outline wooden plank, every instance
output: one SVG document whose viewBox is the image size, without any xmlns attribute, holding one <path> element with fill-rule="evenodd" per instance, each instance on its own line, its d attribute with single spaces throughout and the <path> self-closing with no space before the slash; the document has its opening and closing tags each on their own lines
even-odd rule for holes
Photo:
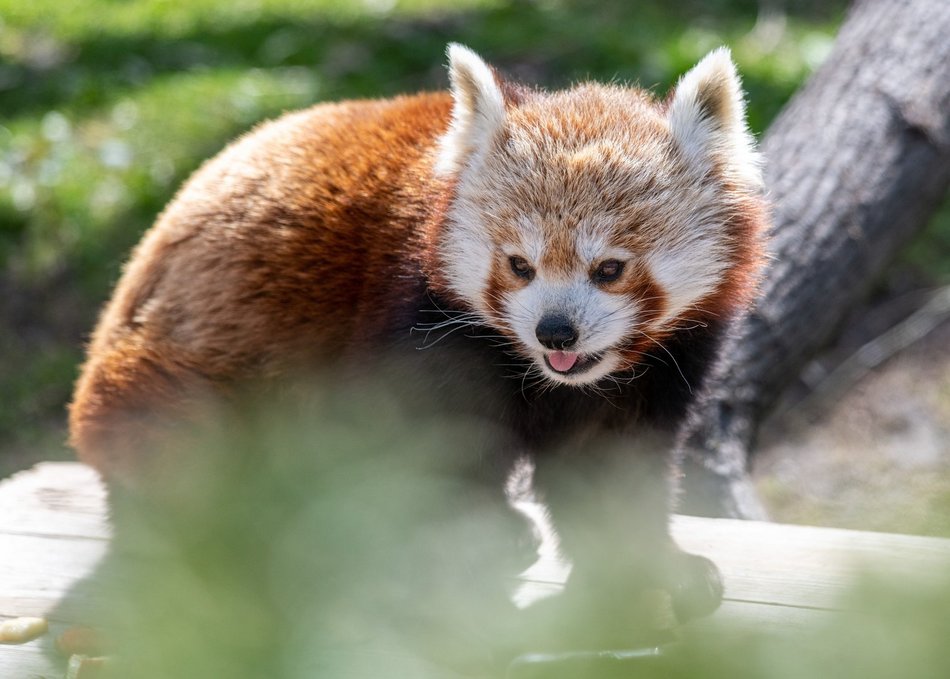
<svg viewBox="0 0 950 679">
<path fill-rule="evenodd" d="M 0 676 L 4 679 L 59 679 L 65 675 L 65 661 L 56 658 L 51 647 L 53 636 L 48 636 L 27 644 L 12 646 L 0 646 Z"/>
<path fill-rule="evenodd" d="M 788 635 L 795 632 L 813 629 L 820 624 L 828 624 L 833 616 L 842 614 L 838 611 L 767 604 L 743 601 L 733 601 L 726 599 L 713 616 L 692 621 L 681 631 L 686 636 L 698 634 L 713 627 L 722 625 L 737 633 Z"/>
<path fill-rule="evenodd" d="M 733 623 L 742 628 L 786 633 L 795 629 L 808 628 L 834 614 L 838 596 L 860 569 L 868 566 L 920 580 L 933 573 L 945 573 L 950 562 L 950 540 L 798 526 L 676 516 L 671 523 L 674 537 L 684 549 L 710 557 L 723 571 L 727 599 L 713 619 Z M 83 588 L 87 599 L 64 604 L 59 600 L 81 579 L 92 573 L 108 547 L 109 529 L 104 488 L 94 470 L 77 463 L 44 463 L 0 483 L 0 616 L 50 616 L 54 631 L 67 622 L 80 622 L 75 613 L 77 604 L 87 611 L 97 606 L 94 589 Z M 52 636 L 21 646 L 0 646 L 0 678 L 59 677 L 63 671 L 49 651 Z M 529 573 L 531 598 L 556 592 L 569 570 L 549 552 Z M 692 629 L 701 629 L 710 622 L 698 622 Z"/>
<path fill-rule="evenodd" d="M 78 605 L 95 606 L 96 601 L 75 601 L 62 612 L 53 610 L 75 583 L 91 574 L 108 549 L 108 542 L 99 539 L 69 538 L 0 534 L 0 592 L 0 615 L 9 617 L 26 616 L 50 617 L 67 622 L 76 620 L 69 614 Z"/>
<path fill-rule="evenodd" d="M 687 551 L 706 556 L 718 565 L 725 580 L 725 600 L 733 602 L 745 602 L 773 606 L 829 610 L 840 608 L 838 598 L 859 573 L 868 570 L 894 575 L 906 575 L 919 581 L 928 574 L 941 574 L 950 570 L 950 540 L 944 539 L 759 522 L 674 516 L 671 525 L 672 534 L 679 545 Z M 549 552 L 527 572 L 528 578 L 539 585 L 519 592 L 519 601 L 528 602 L 555 593 L 566 578 L 569 569 Z M 728 617 L 731 609 L 724 607 L 717 615 Z"/>
<path fill-rule="evenodd" d="M 79 581 L 91 574 L 107 550 L 109 531 L 104 491 L 98 476 L 92 469 L 77 463 L 44 463 L 0 482 L 0 617 L 39 616 L 50 619 L 50 634 L 26 644 L 0 646 L 0 679 L 59 679 L 65 674 L 65 659 L 59 657 L 53 648 L 54 639 L 69 625 L 81 621 L 75 609 L 94 610 L 103 603 L 93 598 L 79 599 L 73 596 L 69 602 L 62 602 L 63 596 Z"/>
<path fill-rule="evenodd" d="M 672 523 L 673 534 L 678 543 L 688 551 L 707 556 L 717 564 L 725 576 L 726 596 L 728 600 L 757 602 L 763 604 L 819 608 L 838 608 L 837 599 L 858 573 L 867 570 L 894 575 L 909 575 L 920 581 L 928 576 L 946 572 L 950 562 L 950 540 L 935 538 L 731 520 L 676 516 Z"/>
<path fill-rule="evenodd" d="M 950 540 L 821 528 L 678 516 L 672 522 L 673 537 L 688 551 L 706 555 L 719 565 L 725 576 L 728 600 L 777 605 L 822 608 L 834 607 L 836 596 L 863 565 L 919 576 L 950 560 Z M 0 483 L 0 535 L 103 539 L 109 536 L 104 490 L 94 470 L 77 463 L 45 463 Z M 96 549 L 88 546 L 58 547 L 51 543 L 29 542 L 32 552 L 1 543 L 0 554 L 21 553 L 16 566 L 29 572 L 29 561 L 37 564 L 59 560 L 60 555 L 75 554 L 73 561 L 76 580 L 95 560 Z M 549 554 L 531 570 L 531 578 L 539 582 L 562 583 L 568 571 Z M 52 592 L 69 581 L 70 572 L 60 572 L 52 581 Z M 6 573 L 14 566 L 5 558 Z M 36 576 L 53 576 L 40 570 Z"/>
<path fill-rule="evenodd" d="M 97 473 L 88 466 L 73 462 L 45 462 L 0 482 L 0 534 L 57 536 L 108 539 L 110 532 L 107 519 L 105 490 Z"/>
</svg>

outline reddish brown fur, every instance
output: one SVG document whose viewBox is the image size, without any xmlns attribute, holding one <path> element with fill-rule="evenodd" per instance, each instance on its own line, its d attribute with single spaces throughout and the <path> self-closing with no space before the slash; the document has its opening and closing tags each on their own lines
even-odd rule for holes
<svg viewBox="0 0 950 679">
<path fill-rule="evenodd" d="M 385 330 L 391 308 L 409 291 L 402 277 L 417 278 L 426 249 L 424 227 L 434 207 L 445 201 L 446 186 L 430 180 L 433 142 L 444 131 L 451 106 L 450 96 L 441 93 L 374 102 L 355 102 L 319 106 L 266 125 L 205 165 L 180 193 L 135 251 L 92 339 L 70 411 L 71 442 L 82 459 L 110 475 L 125 475 L 135 467 L 143 441 L 142 418 L 191 412 L 183 400 L 212 385 L 217 389 L 249 375 L 274 375 L 316 357 L 333 360 Z"/>
</svg>

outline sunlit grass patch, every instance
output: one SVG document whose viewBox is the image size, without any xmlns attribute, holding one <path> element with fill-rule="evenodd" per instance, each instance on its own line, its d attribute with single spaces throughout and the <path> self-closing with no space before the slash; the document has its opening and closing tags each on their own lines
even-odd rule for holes
<svg viewBox="0 0 950 679">
<path fill-rule="evenodd" d="M 468 9 L 498 7 L 502 0 L 238 0 L 231 2 L 216 0 L 195 0 L 185 3 L 174 0 L 132 0 L 116 2 L 58 2 L 54 0 L 38 0 L 34 2 L 21 2 L 17 0 L 0 0 L 0 14 L 10 26 L 43 32 L 61 40 L 73 40 L 105 34 L 129 37 L 154 36 L 175 37 L 242 24 L 265 23 L 272 20 L 306 22 L 318 16 L 341 20 L 417 16 L 435 11 L 460 11 Z"/>
<path fill-rule="evenodd" d="M 225 70 L 172 74 L 155 78 L 148 88 L 117 93 L 113 102 L 90 116 L 73 116 L 68 107 L 49 111 L 39 119 L 24 117 L 8 121 L 0 142 L 0 203 L 0 214 L 18 215 L 8 222 L 0 244 L 9 272 L 26 280 L 41 278 L 68 265 L 87 290 L 98 291 L 115 278 L 123 251 L 116 251 L 116 243 L 130 245 L 153 218 L 176 185 L 204 157 L 212 154 L 234 135 L 244 131 L 260 119 L 314 101 L 320 85 L 313 73 L 291 68 L 267 70 Z"/>
</svg>

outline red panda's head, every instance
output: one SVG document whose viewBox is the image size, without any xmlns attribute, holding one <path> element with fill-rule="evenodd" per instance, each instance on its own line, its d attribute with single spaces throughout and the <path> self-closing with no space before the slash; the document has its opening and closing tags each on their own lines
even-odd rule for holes
<svg viewBox="0 0 950 679">
<path fill-rule="evenodd" d="M 436 245 L 441 274 L 451 294 L 475 311 L 483 321 L 511 339 L 514 350 L 532 361 L 542 375 L 558 383 L 584 385 L 635 366 L 642 353 L 680 329 L 730 314 L 750 301 L 761 259 L 765 216 L 759 160 L 746 125 L 740 83 L 727 49 L 714 50 L 682 78 L 666 102 L 637 89 L 588 83 L 550 94 L 506 84 L 472 51 L 456 44 L 449 47 L 450 75 L 454 102 L 451 125 L 439 143 L 436 172 L 454 188 Z"/>
</svg>

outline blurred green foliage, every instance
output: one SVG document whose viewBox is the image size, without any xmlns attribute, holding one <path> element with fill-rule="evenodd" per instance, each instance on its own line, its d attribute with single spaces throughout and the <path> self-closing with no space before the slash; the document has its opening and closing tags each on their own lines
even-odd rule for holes
<svg viewBox="0 0 950 679">
<path fill-rule="evenodd" d="M 950 580 L 946 576 L 946 569 L 940 569 L 930 578 L 910 582 L 891 573 L 869 571 L 853 583 L 843 595 L 840 604 L 844 612 L 829 616 L 825 623 L 797 633 L 779 634 L 762 631 L 739 633 L 724 626 L 710 634 L 699 635 L 670 658 L 670 669 L 653 674 L 645 673 L 644 677 L 723 679 L 811 679 L 819 677 L 834 677 L 838 679 L 884 679 L 896 677 L 919 679 L 936 679 L 950 672 L 950 651 L 945 642 L 950 630 L 950 618 L 945 614 L 950 601 Z"/>
<path fill-rule="evenodd" d="M 760 133 L 800 83 L 828 51 L 845 2 L 808 0 L 767 5 L 774 11 L 762 11 L 754 0 L 604 2 L 570 0 L 263 0 L 173 2 L 166 0 L 89 0 L 82 2 L 0 0 L 0 287 L 0 476 L 41 456 L 62 455 L 63 412 L 86 337 L 130 249 L 188 174 L 230 140 L 263 119 L 322 100 L 382 96 L 445 85 L 443 49 L 448 41 L 465 42 L 515 78 L 553 88 L 588 78 L 638 82 L 661 93 L 709 49 L 723 43 L 732 46 L 749 91 L 751 125 Z"/>
<path fill-rule="evenodd" d="M 116 536 L 111 554 L 92 579 L 81 583 L 62 605 L 105 631 L 116 664 L 112 676 L 142 679 L 261 679 L 490 679 L 819 679 L 938 679 L 950 672 L 950 570 L 935 557 L 929 575 L 914 555 L 899 571 L 858 578 L 843 597 L 839 613 L 813 611 L 811 627 L 768 625 L 725 615 L 679 631 L 659 656 L 618 661 L 588 656 L 524 663 L 506 675 L 510 659 L 556 638 L 565 627 L 604 631 L 588 638 L 642 637 L 607 610 L 586 606 L 577 598 L 557 616 L 534 617 L 507 604 L 518 567 L 503 566 L 511 541 L 496 492 L 466 482 L 486 436 L 482 422 L 421 417 L 382 383 L 342 389 L 336 380 L 248 403 L 200 432 L 155 451 L 147 492 L 113 496 Z M 634 609 L 635 583 L 611 583 L 612 601 Z M 616 513 L 618 523 L 637 519 Z M 540 636 L 531 626 L 544 624 Z"/>
<path fill-rule="evenodd" d="M 148 486 L 130 494 L 112 493 L 115 535 L 111 557 L 96 575 L 106 605 L 87 618 L 105 629 L 119 651 L 120 675 L 143 679 L 203 677 L 404 677 L 410 679 L 447 676 L 439 664 L 490 666 L 490 638 L 505 626 L 493 613 L 508 608 L 504 570 L 513 575 L 521 570 L 505 560 L 502 547 L 511 543 L 501 489 L 471 483 L 493 430 L 481 422 L 414 414 L 381 381 L 366 389 L 328 379 L 301 389 L 277 390 L 206 418 L 209 423 L 149 452 Z"/>
</svg>

